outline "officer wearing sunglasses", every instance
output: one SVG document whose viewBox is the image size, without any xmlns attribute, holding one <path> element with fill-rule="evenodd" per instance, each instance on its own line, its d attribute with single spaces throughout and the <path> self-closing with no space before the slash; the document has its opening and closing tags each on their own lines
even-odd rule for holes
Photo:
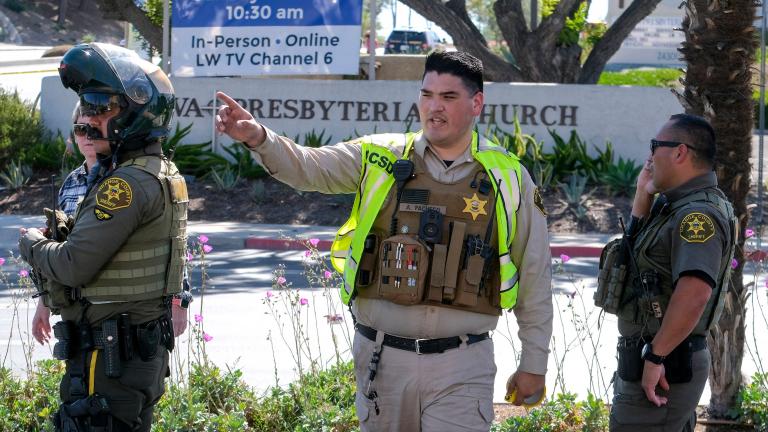
<svg viewBox="0 0 768 432">
<path fill-rule="evenodd" d="M 632 211 L 632 220 L 626 234 L 628 239 L 625 267 L 629 270 L 618 292 L 618 307 L 605 311 L 617 314 L 620 337 L 618 347 L 618 368 L 614 383 L 614 394 L 610 419 L 610 431 L 693 431 L 696 421 L 695 410 L 704 388 L 710 367 L 710 355 L 707 349 L 706 333 L 717 322 L 724 303 L 735 245 L 737 224 L 732 207 L 718 186 L 715 171 L 716 140 L 713 129 L 704 118 L 678 113 L 670 118 L 651 141 L 650 154 L 639 176 Z"/>
<path fill-rule="evenodd" d="M 66 371 L 60 386 L 61 405 L 53 417 L 55 431 L 150 431 L 154 406 L 164 392 L 164 379 L 168 372 L 169 351 L 173 349 L 172 304 L 182 304 L 181 294 L 186 241 L 187 190 L 183 179 L 173 163 L 163 157 L 161 144 L 169 132 L 175 97 L 170 81 L 158 67 L 141 59 L 133 52 L 111 45 L 93 43 L 75 46 L 63 57 L 59 70 L 63 85 L 79 94 L 80 116 L 74 129 L 76 139 L 86 139 L 93 144 L 98 162 L 89 173 L 85 197 L 76 209 L 74 225 L 66 241 L 60 242 L 46 237 L 37 228 L 23 229 L 19 244 L 21 256 L 48 282 L 39 294 L 49 309 L 63 318 L 53 329 L 57 341 L 53 351 L 54 357 L 66 361 Z"/>
</svg>

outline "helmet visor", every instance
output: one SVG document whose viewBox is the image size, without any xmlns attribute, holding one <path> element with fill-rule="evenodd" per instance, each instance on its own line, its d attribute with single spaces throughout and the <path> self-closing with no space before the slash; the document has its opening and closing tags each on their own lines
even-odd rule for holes
<svg viewBox="0 0 768 432">
<path fill-rule="evenodd" d="M 125 105 L 120 95 L 101 93 L 84 93 L 80 95 L 80 111 L 82 115 L 91 117 L 100 115 L 120 108 Z"/>
</svg>

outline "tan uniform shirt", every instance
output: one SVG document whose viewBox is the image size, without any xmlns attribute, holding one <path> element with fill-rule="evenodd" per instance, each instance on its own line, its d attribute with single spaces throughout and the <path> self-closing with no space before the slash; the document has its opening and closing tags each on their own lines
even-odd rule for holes
<svg viewBox="0 0 768 432">
<path fill-rule="evenodd" d="M 96 215 L 96 197 L 98 186 L 93 187 L 80 205 L 73 229 L 66 241 L 60 243 L 48 239 L 32 242 L 22 236 L 20 246 L 44 276 L 67 286 L 78 287 L 89 283 L 129 238 L 138 227 L 149 222 L 162 215 L 165 207 L 162 189 L 157 178 L 141 170 L 128 167 L 115 170 L 109 177 L 118 177 L 129 183 L 132 193 L 131 204 L 127 207 L 112 211 L 110 219 L 100 220 Z M 165 308 L 161 299 L 133 302 L 115 302 L 103 304 L 92 304 L 87 311 L 87 318 L 94 326 L 102 320 L 123 312 L 130 312 L 132 323 L 140 323 L 155 319 L 164 313 Z M 76 301 L 72 306 L 61 310 L 62 320 L 79 320 L 82 308 Z"/>
<path fill-rule="evenodd" d="M 520 271 L 520 286 L 517 304 L 514 310 L 520 330 L 518 334 L 522 342 L 522 352 L 519 370 L 543 375 L 546 370 L 552 327 L 551 257 L 545 215 L 533 204 L 535 186 L 528 173 L 523 169 L 520 205 L 517 211 L 517 231 L 510 251 L 512 259 Z M 361 144 L 355 141 L 317 148 L 304 148 L 266 128 L 267 136 L 265 142 L 253 150 L 255 160 L 264 166 L 273 177 L 299 190 L 337 194 L 357 192 L 362 162 Z M 498 317 L 448 308 L 422 305 L 403 306 L 384 300 L 356 298 L 352 309 L 360 323 L 390 334 L 413 338 L 434 338 L 483 333 L 497 328 Z M 440 182 L 454 182 L 468 177 L 476 167 L 469 148 L 448 168 L 432 150 L 424 137 L 414 143 L 414 150 L 425 162 L 430 174 Z"/>
</svg>

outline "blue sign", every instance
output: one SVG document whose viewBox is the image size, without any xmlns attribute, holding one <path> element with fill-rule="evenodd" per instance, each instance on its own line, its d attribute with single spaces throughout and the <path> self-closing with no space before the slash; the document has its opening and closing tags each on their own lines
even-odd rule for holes
<svg viewBox="0 0 768 432">
<path fill-rule="evenodd" d="M 362 0 L 252 0 L 248 1 L 238 0 L 174 0 L 172 4 L 173 27 L 227 27 L 250 26 L 328 26 L 361 25 L 362 13 Z"/>
<path fill-rule="evenodd" d="M 270 74 L 354 74 L 358 73 L 362 9 L 362 0 L 174 0 L 172 15 L 172 74 L 179 76 L 248 76 Z"/>
</svg>

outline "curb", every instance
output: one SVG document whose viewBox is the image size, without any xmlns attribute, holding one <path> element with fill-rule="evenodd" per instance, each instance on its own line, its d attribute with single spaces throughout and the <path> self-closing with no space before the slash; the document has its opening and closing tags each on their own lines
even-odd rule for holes
<svg viewBox="0 0 768 432">
<path fill-rule="evenodd" d="M 306 245 L 305 241 L 270 238 L 256 237 L 247 237 L 244 241 L 244 249 L 251 249 L 276 250 L 306 250 Z M 553 257 L 560 257 L 561 253 L 573 258 L 599 258 L 602 250 L 602 246 L 566 245 L 551 246 L 551 253 Z M 320 240 L 316 247 L 319 250 L 325 252 L 329 251 L 333 241 L 327 240 Z"/>
</svg>

